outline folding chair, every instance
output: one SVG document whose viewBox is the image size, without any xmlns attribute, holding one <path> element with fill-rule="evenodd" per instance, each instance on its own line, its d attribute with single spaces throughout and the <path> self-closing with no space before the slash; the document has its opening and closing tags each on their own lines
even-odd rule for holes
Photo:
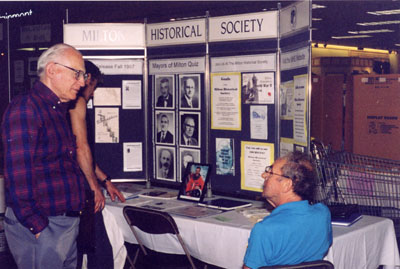
<svg viewBox="0 0 400 269">
<path fill-rule="evenodd" d="M 143 253 L 147 257 L 148 252 L 134 227 L 138 228 L 142 231 L 149 234 L 172 234 L 176 236 L 179 241 L 192 268 L 197 269 L 190 254 L 180 234 L 177 226 L 173 218 L 166 212 L 157 211 L 149 209 L 142 208 L 130 206 L 125 206 L 123 210 L 123 214 L 133 233 L 139 245 L 135 255 L 133 262 L 127 254 L 128 261 L 134 269 L 141 249 Z"/>
<path fill-rule="evenodd" d="M 334 269 L 334 265 L 331 262 L 323 260 L 318 260 L 316 261 L 308 262 L 304 262 L 299 264 L 293 265 L 283 265 L 269 266 L 265 266 L 258 268 L 261 269 L 303 269 L 307 268 L 318 269 Z"/>
</svg>

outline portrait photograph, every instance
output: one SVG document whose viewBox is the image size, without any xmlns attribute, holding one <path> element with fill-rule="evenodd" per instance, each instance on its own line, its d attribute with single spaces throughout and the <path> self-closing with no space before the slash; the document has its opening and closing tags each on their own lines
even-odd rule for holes
<svg viewBox="0 0 400 269">
<path fill-rule="evenodd" d="M 154 89 L 155 107 L 158 108 L 173 109 L 175 106 L 175 100 L 174 96 L 175 90 L 174 75 L 155 75 L 154 82 Z"/>
<path fill-rule="evenodd" d="M 178 180 L 180 183 L 182 178 L 183 178 L 185 170 L 186 170 L 188 163 L 192 162 L 199 163 L 200 161 L 200 150 L 194 149 L 184 148 L 180 148 L 179 155 L 179 161 L 180 159 L 179 165 L 180 169 L 180 174 L 178 178 Z"/>
<path fill-rule="evenodd" d="M 186 170 L 182 179 L 180 190 L 178 197 L 178 199 L 185 200 L 189 200 L 193 201 L 202 202 L 203 199 L 207 190 L 207 183 L 209 179 L 209 176 L 211 172 L 211 165 L 207 164 L 195 163 L 188 163 Z"/>
<path fill-rule="evenodd" d="M 201 88 L 200 75 L 198 74 L 192 74 L 190 75 L 181 75 L 179 76 L 180 102 L 180 108 L 183 109 L 200 109 L 201 107 L 201 96 L 200 92 Z"/>
<path fill-rule="evenodd" d="M 173 111 L 163 110 L 156 110 L 155 113 L 155 122 L 156 128 L 154 128 L 155 132 L 155 143 L 158 144 L 166 144 L 175 145 L 175 115 Z"/>
<path fill-rule="evenodd" d="M 201 120 L 201 116 L 199 112 L 183 112 L 181 111 L 179 117 L 180 115 L 180 145 L 186 147 L 193 147 L 200 148 L 201 144 L 201 140 L 200 142 L 201 136 L 201 125 L 200 127 Z"/>
<path fill-rule="evenodd" d="M 175 153 L 175 148 L 173 147 L 169 147 L 157 146 L 156 149 L 156 161 L 155 165 L 156 171 L 156 178 L 160 180 L 175 181 L 176 176 L 175 169 L 175 162 L 176 158 Z"/>
</svg>

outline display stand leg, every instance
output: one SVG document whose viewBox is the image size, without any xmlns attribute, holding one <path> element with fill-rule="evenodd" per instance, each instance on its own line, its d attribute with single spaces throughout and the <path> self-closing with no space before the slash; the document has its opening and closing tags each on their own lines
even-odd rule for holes
<svg viewBox="0 0 400 269">
<path fill-rule="evenodd" d="M 146 187 L 146 189 L 150 189 L 151 187 L 151 183 L 149 179 L 148 181 L 146 181 L 145 189 Z"/>
<path fill-rule="evenodd" d="M 208 198 L 212 198 L 212 194 L 211 185 L 210 181 L 207 185 L 207 190 L 206 197 Z"/>
</svg>

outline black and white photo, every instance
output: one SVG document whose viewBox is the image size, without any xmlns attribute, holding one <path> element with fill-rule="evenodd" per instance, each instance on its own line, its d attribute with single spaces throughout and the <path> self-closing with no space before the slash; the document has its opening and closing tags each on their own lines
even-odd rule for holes
<svg viewBox="0 0 400 269">
<path fill-rule="evenodd" d="M 156 75 L 155 78 L 155 107 L 158 108 L 174 108 L 175 103 L 174 100 L 174 94 L 175 90 L 174 85 L 174 76 L 172 75 Z"/>
<path fill-rule="evenodd" d="M 175 149 L 171 147 L 165 147 L 157 146 L 156 149 L 156 169 L 157 179 L 173 181 L 175 181 Z"/>
<path fill-rule="evenodd" d="M 180 145 L 182 146 L 195 147 L 199 147 L 201 146 L 200 139 L 201 130 L 200 121 L 200 113 L 190 112 L 192 113 L 186 112 L 180 112 Z"/>
<path fill-rule="evenodd" d="M 201 87 L 200 82 L 200 75 L 193 74 L 191 75 L 180 75 L 179 77 L 180 93 L 180 108 L 187 109 L 200 109 L 201 105 L 201 98 L 200 91 Z"/>
<path fill-rule="evenodd" d="M 156 111 L 156 143 L 169 144 L 175 144 L 175 121 L 174 112 L 168 111 Z"/>
</svg>

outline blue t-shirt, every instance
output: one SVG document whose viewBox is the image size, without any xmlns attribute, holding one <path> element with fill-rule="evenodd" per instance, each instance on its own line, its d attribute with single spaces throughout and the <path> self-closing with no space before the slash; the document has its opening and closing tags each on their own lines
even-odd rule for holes
<svg viewBox="0 0 400 269">
<path fill-rule="evenodd" d="M 283 265 L 297 264 L 303 262 L 319 260 L 323 258 L 327 252 L 332 242 L 332 231 L 330 211 L 325 205 L 321 204 L 309 205 L 307 200 L 285 203 L 274 209 L 272 213 L 254 226 L 251 232 L 246 253 L 244 259 L 244 264 L 251 268 L 257 268 L 262 266 Z"/>
</svg>

